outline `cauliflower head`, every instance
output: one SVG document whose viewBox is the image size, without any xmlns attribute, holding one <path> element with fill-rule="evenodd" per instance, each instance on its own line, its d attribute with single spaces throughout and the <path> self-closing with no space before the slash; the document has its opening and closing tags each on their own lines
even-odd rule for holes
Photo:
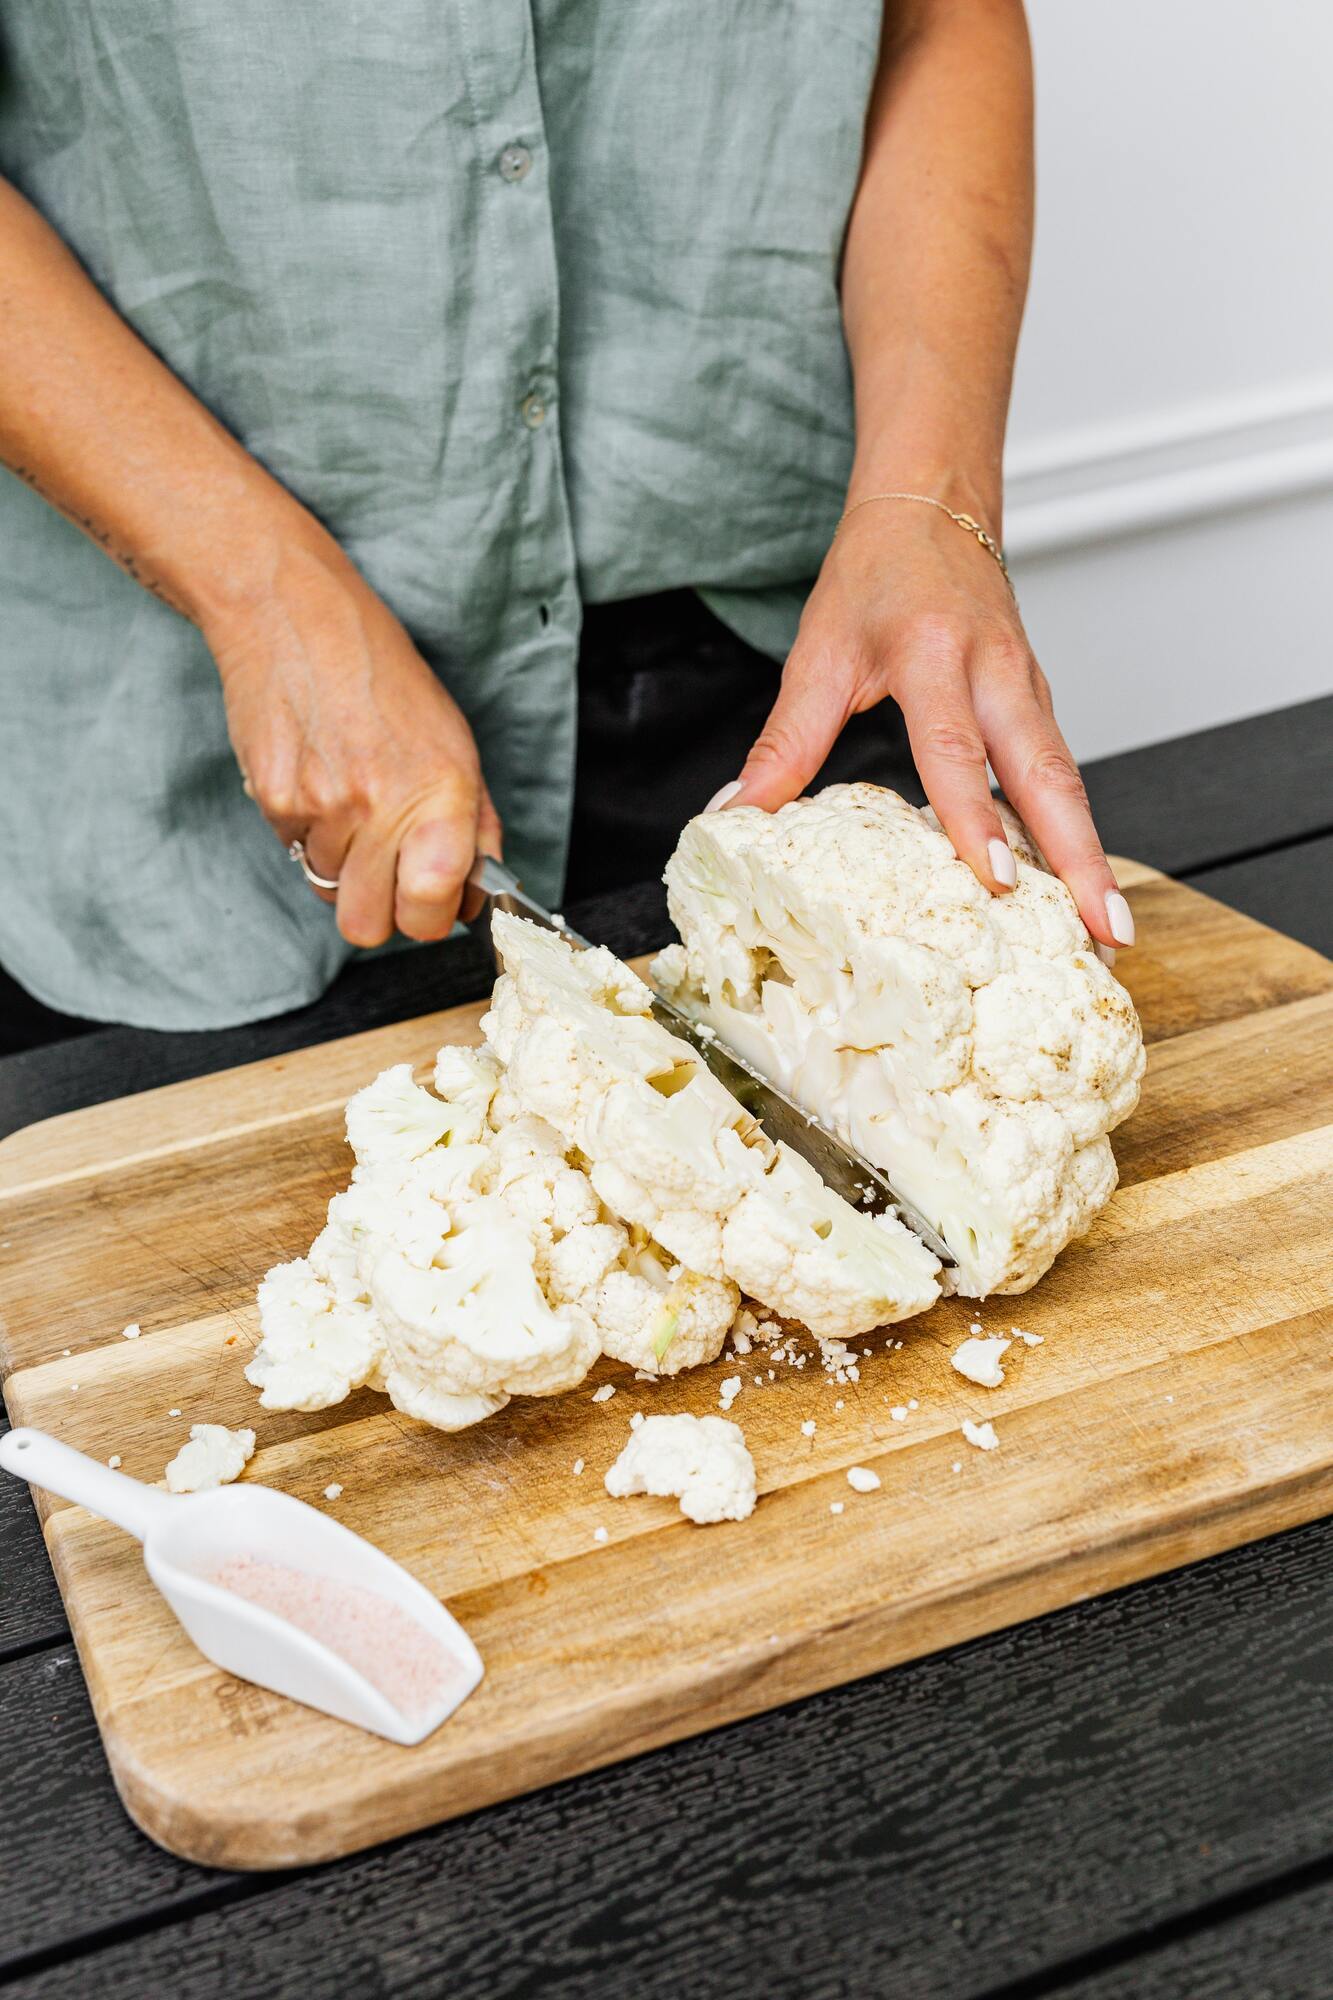
<svg viewBox="0 0 1333 2000">
<path fill-rule="evenodd" d="M 590 1185 L 613 1214 L 645 1231 L 688 1273 L 745 1290 L 774 1312 L 803 1321 L 815 1334 L 857 1334 L 921 1311 L 938 1297 L 937 1260 L 894 1218 L 872 1219 L 853 1209 L 783 1144 L 774 1144 L 688 1045 L 652 1017 L 650 989 L 608 952 L 576 952 L 561 937 L 497 911 L 492 930 L 505 969 L 482 1025 L 513 1097 L 586 1161 Z"/>
<path fill-rule="evenodd" d="M 1013 893 L 993 898 L 957 856 L 933 817 L 876 785 L 837 785 L 769 814 L 743 806 L 690 821 L 665 872 L 671 912 L 683 942 L 660 955 L 652 970 L 662 988 L 867 1156 L 938 1230 L 957 1260 L 948 1287 L 973 1296 L 1027 1290 L 1109 1199 L 1117 1175 L 1107 1135 L 1136 1105 L 1145 1060 L 1137 1015 L 1127 994 L 1097 957 L 1068 890 L 1046 870 L 1025 832 L 1010 818 L 1019 879 Z"/>
</svg>

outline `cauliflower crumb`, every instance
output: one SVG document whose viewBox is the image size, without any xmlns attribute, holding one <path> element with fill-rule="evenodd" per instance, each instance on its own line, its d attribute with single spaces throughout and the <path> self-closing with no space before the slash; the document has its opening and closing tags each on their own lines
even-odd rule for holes
<svg viewBox="0 0 1333 2000">
<path fill-rule="evenodd" d="M 585 1460 L 581 1457 L 577 1457 L 573 1464 L 572 1471 L 574 1476 L 580 1476 L 585 1469 Z"/>
<path fill-rule="evenodd" d="M 248 1428 L 230 1430 L 222 1425 L 196 1424 L 191 1427 L 190 1439 L 167 1466 L 165 1476 L 168 1489 L 175 1494 L 213 1489 L 236 1479 L 255 1452 L 255 1432 Z"/>
<path fill-rule="evenodd" d="M 844 1510 L 844 1504 L 841 1500 L 830 1503 L 830 1513 L 834 1515 L 841 1515 Z"/>
<path fill-rule="evenodd" d="M 118 1453 L 110 1456 L 107 1461 L 108 1466 L 112 1469 L 119 1469 L 122 1463 L 122 1456 Z"/>
<path fill-rule="evenodd" d="M 614 1498 L 643 1493 L 679 1498 L 682 1514 L 699 1524 L 747 1518 L 754 1510 L 757 1489 L 754 1465 L 739 1426 L 720 1417 L 683 1415 L 649 1417 L 635 1432 L 605 1477 L 606 1489 Z"/>
<path fill-rule="evenodd" d="M 962 1471 L 962 1461 L 953 1461 L 950 1469 L 956 1474 Z"/>
<path fill-rule="evenodd" d="M 720 1386 L 719 1401 L 721 1407 L 724 1411 L 728 1410 L 741 1392 L 743 1385 L 741 1376 L 737 1375 L 724 1379 Z"/>
<path fill-rule="evenodd" d="M 122 1329 L 122 1339 L 133 1340 L 140 1338 L 142 1332 L 141 1325 L 137 1322 L 131 1322 Z"/>
<path fill-rule="evenodd" d="M 909 1413 L 907 1407 L 903 1405 L 891 1407 L 890 1413 L 891 1419 L 896 1422 L 901 1422 L 905 1421 Z"/>
<path fill-rule="evenodd" d="M 803 1421 L 800 1427 L 801 1434 L 806 1437 L 811 1437 L 815 1434 L 817 1426 L 814 1419 L 808 1419 Z"/>
<path fill-rule="evenodd" d="M 847 1470 L 847 1481 L 854 1491 L 864 1494 L 880 1489 L 882 1482 L 880 1476 L 871 1469 L 860 1466 L 853 1466 Z"/>
<path fill-rule="evenodd" d="M 341 1497 L 343 1490 L 342 1484 L 335 1482 L 326 1486 L 324 1490 L 324 1497 L 330 1501 L 334 1501 Z"/>
<path fill-rule="evenodd" d="M 1033 1347 L 1044 1343 L 1044 1336 L 1026 1331 L 1015 1326 L 1010 1329 L 1011 1335 L 1023 1341 L 1027 1346 Z"/>
<path fill-rule="evenodd" d="M 971 1338 L 963 1342 L 951 1356 L 951 1364 L 956 1371 L 978 1385 L 992 1388 L 1001 1386 L 1005 1378 L 1000 1359 L 1012 1344 L 1011 1340 L 1001 1337 Z"/>
<path fill-rule="evenodd" d="M 643 1413 L 637 1410 L 631 1417 L 630 1422 L 632 1430 L 637 1430 L 644 1424 L 645 1420 Z"/>
<path fill-rule="evenodd" d="M 615 1386 L 609 1383 L 603 1385 L 593 1392 L 591 1400 L 597 1403 L 607 1402 L 616 1394 Z"/>
<path fill-rule="evenodd" d="M 969 1419 L 964 1419 L 962 1426 L 963 1435 L 969 1443 L 983 1450 L 991 1450 L 997 1447 L 999 1441 L 993 1423 L 988 1421 L 978 1424 Z"/>
<path fill-rule="evenodd" d="M 609 1538 L 608 1531 L 604 1526 L 598 1526 L 594 1531 L 593 1540 L 599 1544 L 606 1544 Z"/>
<path fill-rule="evenodd" d="M 168 1415 L 173 1418 L 181 1416 L 182 1412 L 180 1408 L 174 1407 L 168 1410 Z M 77 1387 L 76 1383 L 74 1386 Z"/>
<path fill-rule="evenodd" d="M 842 1411 L 845 1407 L 844 1399 L 836 1399 L 834 1407 L 836 1411 Z"/>
</svg>

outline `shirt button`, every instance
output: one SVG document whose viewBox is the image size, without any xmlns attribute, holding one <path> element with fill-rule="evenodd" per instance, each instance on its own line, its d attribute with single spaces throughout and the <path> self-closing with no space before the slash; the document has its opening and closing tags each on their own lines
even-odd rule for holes
<svg viewBox="0 0 1333 2000">
<path fill-rule="evenodd" d="M 523 401 L 520 407 L 523 420 L 529 429 L 536 430 L 544 423 L 547 413 L 547 405 L 542 396 L 536 393 L 530 393 Z"/>
<path fill-rule="evenodd" d="M 498 171 L 504 180 L 511 183 L 517 183 L 526 177 L 532 165 L 532 156 L 529 150 L 521 144 L 514 143 L 505 147 L 500 154 L 498 160 Z"/>
</svg>

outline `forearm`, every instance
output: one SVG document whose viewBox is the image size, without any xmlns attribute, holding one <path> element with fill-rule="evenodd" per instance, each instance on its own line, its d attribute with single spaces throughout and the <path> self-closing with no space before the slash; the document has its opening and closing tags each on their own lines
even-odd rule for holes
<svg viewBox="0 0 1333 2000">
<path fill-rule="evenodd" d="M 201 626 L 228 606 L 261 595 L 290 545 L 337 553 L 309 514 L 258 464 L 116 314 L 49 226 L 13 188 L 0 181 L 0 461 L 68 517 L 138 582 Z"/>
<path fill-rule="evenodd" d="M 1032 227 L 1032 84 L 1029 45 L 1021 0 L 887 0 L 883 44 L 868 121 L 863 171 L 849 224 L 843 271 L 844 316 L 854 376 L 857 444 L 847 503 L 875 492 L 906 489 L 925 492 L 972 511 L 998 533 L 1001 504 L 1001 461 L 1013 363 L 1027 281 Z"/>
</svg>

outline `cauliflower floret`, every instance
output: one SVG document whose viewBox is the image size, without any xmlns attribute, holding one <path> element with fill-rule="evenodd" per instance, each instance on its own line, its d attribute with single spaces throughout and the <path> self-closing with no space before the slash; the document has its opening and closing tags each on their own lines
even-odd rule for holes
<svg viewBox="0 0 1333 2000">
<path fill-rule="evenodd" d="M 359 1165 L 368 1167 L 409 1162 L 440 1143 L 450 1129 L 453 1115 L 449 1106 L 414 1081 L 410 1064 L 400 1063 L 383 1070 L 371 1083 L 353 1095 L 346 1107 L 347 1140 Z"/>
<path fill-rule="evenodd" d="M 487 1129 L 488 1113 L 501 1080 L 501 1069 L 487 1050 L 447 1043 L 438 1051 L 433 1074 L 434 1091 L 450 1107 L 451 1117 L 448 1134 L 450 1144 L 474 1143 L 482 1138 Z"/>
<path fill-rule="evenodd" d="M 506 1206 L 493 1196 L 468 1198 L 451 1212 L 449 1227 L 430 1266 L 418 1267 L 394 1247 L 384 1248 L 371 1273 L 371 1294 L 389 1352 L 384 1375 L 390 1399 L 409 1414 L 423 1395 L 499 1398 L 496 1407 L 512 1394 L 549 1395 L 580 1382 L 597 1357 L 600 1348 L 595 1325 L 577 1306 L 552 1308 L 536 1279 L 531 1239 Z"/>
<path fill-rule="evenodd" d="M 739 1288 L 732 1280 L 708 1277 L 679 1265 L 671 1266 L 659 1247 L 650 1240 L 627 1251 L 582 1301 L 598 1325 L 604 1353 L 641 1371 L 669 1376 L 716 1359 L 736 1318 L 740 1299 Z"/>
<path fill-rule="evenodd" d="M 1137 1017 L 1127 995 L 1096 957 L 1071 895 L 1045 868 L 1029 838 L 1006 809 L 1019 880 L 1012 894 L 992 898 L 955 854 L 930 813 L 917 811 L 893 793 L 863 784 L 830 788 L 770 815 L 747 807 L 699 817 L 687 826 L 666 871 L 671 912 L 685 943 L 662 954 L 652 970 L 667 992 L 885 1171 L 897 1190 L 940 1231 L 957 1261 L 947 1285 L 971 1295 L 1028 1289 L 1109 1197 L 1116 1176 L 1107 1133 L 1135 1108 L 1144 1061 Z"/>
<path fill-rule="evenodd" d="M 605 1476 L 606 1491 L 614 1497 L 642 1494 L 679 1498 L 682 1514 L 699 1524 L 745 1519 L 754 1511 L 757 1489 L 755 1467 L 739 1426 L 721 1417 L 681 1414 L 650 1416 L 640 1425 Z"/>
<path fill-rule="evenodd" d="M 372 1378 L 383 1355 L 380 1327 L 368 1299 L 356 1298 L 354 1276 L 340 1293 L 337 1283 L 318 1273 L 310 1259 L 298 1259 L 272 1268 L 257 1289 L 262 1341 L 245 1368 L 246 1379 L 259 1390 L 262 1408 L 311 1411 L 332 1406 Z M 327 1228 L 312 1248 L 312 1256 L 336 1232 Z"/>
<path fill-rule="evenodd" d="M 498 912 L 492 930 L 506 970 L 482 1028 L 506 1064 L 509 1089 L 587 1160 L 590 1184 L 613 1214 L 648 1231 L 682 1266 L 710 1279 L 740 1285 L 772 1310 L 840 1334 L 859 1333 L 923 1309 L 938 1295 L 936 1259 L 900 1223 L 875 1221 L 851 1208 L 787 1147 L 773 1144 L 691 1048 L 644 1012 L 648 991 L 630 972 L 614 981 L 560 938 Z"/>
</svg>

